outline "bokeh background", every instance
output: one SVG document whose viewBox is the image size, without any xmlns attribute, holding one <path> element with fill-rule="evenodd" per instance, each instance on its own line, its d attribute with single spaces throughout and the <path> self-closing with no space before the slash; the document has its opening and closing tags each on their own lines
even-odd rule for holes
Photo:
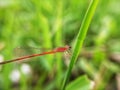
<svg viewBox="0 0 120 90">
<path fill-rule="evenodd" d="M 32 54 L 35 53 L 39 53 L 43 51 L 50 51 L 45 48 L 51 49 L 49 48 L 54 48 L 62 46 L 69 45 L 73 47 L 82 21 L 89 4 L 91 0 L 0 0 L 0 62 L 13 59 L 22 55 Z M 97 8 L 88 31 L 82 50 L 76 63 L 71 74 L 69 83 L 73 81 L 82 75 L 86 75 L 92 83 L 92 90 L 120 90 L 120 29 L 120 0 L 100 0 L 99 4 Z M 71 55 L 66 54 L 62 53 L 58 53 L 58 54 L 42 56 L 29 59 L 25 61 L 12 63 L 3 65 L 0 65 L 0 90 L 60 90 L 62 83 L 66 73 L 68 67 L 69 61 Z M 72 48 L 71 53 L 72 55 Z"/>
</svg>

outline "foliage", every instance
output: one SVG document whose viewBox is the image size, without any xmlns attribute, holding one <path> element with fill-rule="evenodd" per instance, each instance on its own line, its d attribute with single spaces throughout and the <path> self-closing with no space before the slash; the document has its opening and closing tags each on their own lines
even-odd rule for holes
<svg viewBox="0 0 120 90">
<path fill-rule="evenodd" d="M 5 60 L 10 60 L 16 58 L 16 54 L 24 55 L 29 54 L 42 52 L 41 49 L 48 48 L 54 48 L 67 45 L 74 47 L 76 39 L 77 34 L 78 36 L 79 28 L 83 26 L 81 24 L 89 5 L 92 0 L 0 0 L 0 61 Z M 120 1 L 118 0 L 101 0 L 99 3 L 95 12 L 86 36 L 84 41 L 82 45 L 81 54 L 80 52 L 76 62 L 73 66 L 72 71 L 70 74 L 68 85 L 66 88 L 70 87 L 70 83 L 74 83 L 81 78 L 85 81 L 87 79 L 81 76 L 86 75 L 88 81 L 94 82 L 93 90 L 113 90 L 113 88 L 117 90 L 118 86 L 119 86 L 117 82 L 120 70 L 119 71 L 120 65 L 120 57 L 119 59 L 120 51 L 120 45 L 119 41 L 120 33 L 119 27 L 120 21 L 119 17 L 120 13 L 119 5 Z M 69 67 L 68 66 L 70 59 L 62 53 L 58 53 L 54 55 L 49 55 L 32 58 L 26 61 L 18 62 L 2 65 L 0 65 L 0 90 L 14 90 L 18 89 L 23 90 L 59 90 L 62 86 L 64 78 L 65 80 L 66 73 Z M 17 52 L 13 51 L 18 47 L 24 47 L 22 51 L 17 50 Z M 79 45 L 75 48 L 79 50 Z M 29 49 L 25 47 L 28 47 L 33 48 L 33 49 Z M 73 48 L 70 52 L 74 52 Z M 34 48 L 38 48 L 36 51 Z M 79 88 L 82 88 L 81 84 Z"/>
</svg>

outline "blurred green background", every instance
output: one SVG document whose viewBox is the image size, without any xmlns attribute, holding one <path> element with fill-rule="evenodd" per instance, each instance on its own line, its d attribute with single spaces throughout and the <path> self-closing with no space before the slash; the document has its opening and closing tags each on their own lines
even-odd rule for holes
<svg viewBox="0 0 120 90">
<path fill-rule="evenodd" d="M 25 54 L 40 53 L 41 51 L 39 48 L 54 48 L 67 45 L 74 46 L 75 41 L 84 16 L 89 4 L 90 4 L 90 0 L 0 0 L 0 61 L 10 60 L 16 57 L 16 53 L 22 54 L 27 53 Z M 89 79 L 91 83 L 92 90 L 120 90 L 120 42 L 120 0 L 100 0 L 99 4 L 97 8 L 91 24 L 88 31 L 81 53 L 73 69 L 69 82 L 73 81 L 82 75 L 86 75 Z M 67 70 L 70 56 L 68 55 L 66 56 L 62 53 L 58 53 L 54 55 L 49 55 L 33 58 L 27 61 L 11 63 L 10 64 L 0 65 L 0 90 L 60 90 L 61 86 Z M 24 48 L 20 53 L 17 48 L 17 52 L 13 51 L 18 47 L 25 47 L 38 48 L 37 51 L 34 49 Z M 87 90 L 85 89 L 76 89 L 79 90 Z M 79 84 L 79 82 L 75 84 Z M 71 52 L 72 54 L 72 49 Z"/>
</svg>

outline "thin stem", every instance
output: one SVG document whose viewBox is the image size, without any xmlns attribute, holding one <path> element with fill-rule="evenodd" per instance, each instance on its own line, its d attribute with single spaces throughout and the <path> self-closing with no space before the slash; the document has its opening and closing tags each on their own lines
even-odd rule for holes
<svg viewBox="0 0 120 90">
<path fill-rule="evenodd" d="M 84 39 L 85 39 L 88 28 L 91 22 L 92 18 L 94 14 L 99 1 L 100 0 L 91 0 L 91 2 L 88 8 L 88 10 L 87 10 L 85 15 L 80 29 L 77 37 L 75 47 L 71 58 L 69 67 L 67 71 L 67 74 L 65 78 L 63 83 L 62 90 L 65 90 L 66 85 L 69 79 L 73 66 L 76 61 L 79 54 L 81 50 L 83 43 Z"/>
</svg>

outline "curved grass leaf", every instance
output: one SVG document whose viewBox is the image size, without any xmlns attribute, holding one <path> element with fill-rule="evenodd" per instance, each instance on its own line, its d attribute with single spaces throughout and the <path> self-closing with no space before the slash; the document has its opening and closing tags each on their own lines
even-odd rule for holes
<svg viewBox="0 0 120 90">
<path fill-rule="evenodd" d="M 79 77 L 75 80 L 69 84 L 67 85 L 66 90 L 90 90 L 91 84 L 89 79 L 84 75 L 85 76 L 81 76 Z"/>
<path fill-rule="evenodd" d="M 78 56 L 81 50 L 81 48 L 83 44 L 83 42 L 86 36 L 87 31 L 91 21 L 94 14 L 99 1 L 100 0 L 91 0 L 91 2 L 85 15 L 80 29 L 78 35 L 76 39 L 76 42 L 74 50 L 71 58 L 69 67 L 67 73 L 67 74 L 64 80 L 62 90 L 65 90 L 66 85 L 70 76 L 71 72 L 75 62 L 76 62 Z"/>
</svg>

